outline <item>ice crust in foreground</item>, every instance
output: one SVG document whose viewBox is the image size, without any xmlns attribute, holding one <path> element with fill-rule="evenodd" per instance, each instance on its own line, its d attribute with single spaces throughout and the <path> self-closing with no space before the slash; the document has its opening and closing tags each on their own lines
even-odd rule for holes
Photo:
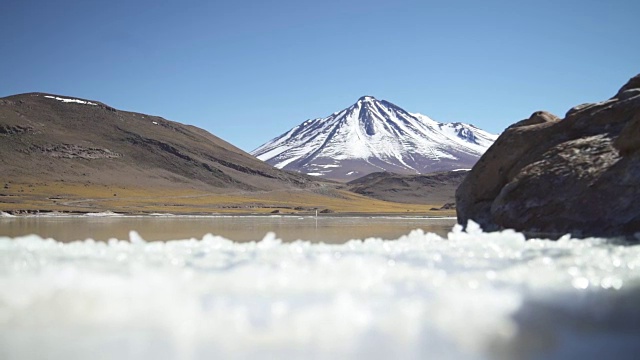
<svg viewBox="0 0 640 360">
<path fill-rule="evenodd" d="M 90 240 L 65 244 L 35 236 L 12 238 L 0 237 L 0 357 L 4 359 L 263 359 L 267 358 L 324 359 L 453 359 L 534 358 L 619 359 L 636 357 L 640 350 L 640 245 L 619 245 L 603 239 L 528 240 L 516 232 L 484 233 L 472 225 L 466 233 L 456 226 L 446 239 L 418 230 L 391 242 L 378 239 L 353 240 L 341 245 L 314 244 L 303 241 L 282 244 L 272 233 L 259 242 L 237 243 L 211 235 L 196 239 L 165 242 L 146 242 L 134 231 L 128 241 L 97 242 Z"/>
</svg>

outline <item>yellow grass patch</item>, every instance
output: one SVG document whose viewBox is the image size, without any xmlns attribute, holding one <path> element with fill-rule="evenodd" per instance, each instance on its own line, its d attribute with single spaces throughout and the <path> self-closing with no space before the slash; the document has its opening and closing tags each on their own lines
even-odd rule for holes
<svg viewBox="0 0 640 360">
<path fill-rule="evenodd" d="M 154 212 L 179 214 L 210 213 L 268 213 L 278 210 L 281 214 L 296 213 L 315 213 L 315 209 L 320 210 L 328 209 L 337 214 L 353 213 L 366 214 L 407 214 L 416 215 L 451 216 L 455 214 L 453 210 L 434 211 L 430 208 L 439 208 L 443 204 L 422 205 L 397 203 L 377 200 L 343 190 L 328 188 L 312 190 L 301 190 L 258 192 L 237 191 L 226 193 L 215 193 L 192 189 L 165 188 L 125 187 L 91 184 L 78 184 L 62 182 L 50 183 L 11 183 L 8 188 L 0 188 L 0 211 L 30 210 L 88 212 L 108 211 L 130 213 L 150 213 Z"/>
</svg>

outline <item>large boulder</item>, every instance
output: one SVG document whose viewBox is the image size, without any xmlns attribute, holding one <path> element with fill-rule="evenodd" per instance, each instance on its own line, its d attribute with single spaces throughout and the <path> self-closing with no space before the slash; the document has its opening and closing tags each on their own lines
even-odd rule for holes
<svg viewBox="0 0 640 360">
<path fill-rule="evenodd" d="M 456 205 L 459 224 L 466 224 L 468 220 L 474 220 L 486 230 L 509 228 L 535 235 L 556 236 L 571 233 L 575 236 L 628 236 L 640 231 L 640 75 L 636 75 L 613 98 L 599 103 L 579 105 L 571 109 L 562 120 L 547 112 L 536 112 L 532 116 L 509 127 L 488 150 L 469 173 L 456 192 Z"/>
</svg>

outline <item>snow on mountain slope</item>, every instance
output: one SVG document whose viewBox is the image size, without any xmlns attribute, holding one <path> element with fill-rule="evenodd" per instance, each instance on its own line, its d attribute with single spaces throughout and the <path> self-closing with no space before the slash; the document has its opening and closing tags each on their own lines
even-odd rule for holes
<svg viewBox="0 0 640 360">
<path fill-rule="evenodd" d="M 328 117 L 308 120 L 251 152 L 256 157 L 276 167 L 337 180 L 351 180 L 373 172 L 384 171 L 405 174 L 416 174 L 471 167 L 498 136 L 486 132 L 471 125 L 460 123 L 439 123 L 424 115 L 410 113 L 391 103 L 383 100 L 378 100 L 371 96 L 363 96 L 353 105 Z"/>
</svg>

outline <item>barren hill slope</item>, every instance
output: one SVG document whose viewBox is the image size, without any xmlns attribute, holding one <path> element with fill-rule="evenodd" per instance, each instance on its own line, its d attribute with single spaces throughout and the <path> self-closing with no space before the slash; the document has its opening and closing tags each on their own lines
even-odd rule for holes
<svg viewBox="0 0 640 360">
<path fill-rule="evenodd" d="M 372 173 L 347 183 L 347 188 L 353 192 L 370 197 L 382 200 L 394 202 L 416 204 L 438 204 L 451 203 L 455 202 L 455 192 L 457 188 L 467 175 L 468 171 L 451 171 L 447 172 L 440 172 L 418 175 L 407 175 L 384 172 Z"/>
<path fill-rule="evenodd" d="M 307 176 L 285 172 L 270 166 L 204 130 L 164 119 L 160 117 L 119 110 L 95 101 L 38 93 L 30 93 L 0 98 L 0 181 L 41 180 L 120 185 L 132 185 L 229 190 L 268 190 L 306 187 L 314 182 Z"/>
</svg>

